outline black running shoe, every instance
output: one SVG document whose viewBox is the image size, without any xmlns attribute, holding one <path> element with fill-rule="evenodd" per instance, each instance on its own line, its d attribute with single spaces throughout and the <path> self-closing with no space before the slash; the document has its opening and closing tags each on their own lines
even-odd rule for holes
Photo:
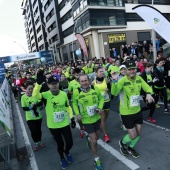
<svg viewBox="0 0 170 170">
<path fill-rule="evenodd" d="M 119 141 L 120 150 L 121 154 L 125 156 L 128 155 L 127 146 L 127 145 L 122 143 L 122 140 Z"/>
<path fill-rule="evenodd" d="M 135 158 L 139 158 L 139 154 L 136 152 L 134 148 L 128 147 L 128 149 L 127 150 L 129 154 L 130 154 Z"/>
</svg>

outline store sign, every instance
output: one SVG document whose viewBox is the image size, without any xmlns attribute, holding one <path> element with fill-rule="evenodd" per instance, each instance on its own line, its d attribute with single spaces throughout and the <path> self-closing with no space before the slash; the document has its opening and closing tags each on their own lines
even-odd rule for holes
<svg viewBox="0 0 170 170">
<path fill-rule="evenodd" d="M 125 33 L 121 33 L 119 34 L 109 34 L 108 37 L 108 42 L 111 43 L 125 42 L 126 42 L 126 34 Z"/>
</svg>

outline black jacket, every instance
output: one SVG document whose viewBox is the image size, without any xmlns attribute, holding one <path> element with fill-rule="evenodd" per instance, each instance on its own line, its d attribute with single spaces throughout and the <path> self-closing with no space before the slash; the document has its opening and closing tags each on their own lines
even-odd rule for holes
<svg viewBox="0 0 170 170">
<path fill-rule="evenodd" d="M 147 82 L 147 75 L 145 74 L 147 74 L 145 70 L 144 72 L 142 72 L 140 76 L 141 76 L 146 83 L 150 86 L 153 87 L 154 84 L 153 81 L 149 82 Z M 144 96 L 146 96 L 146 91 L 145 93 L 142 89 L 141 91 L 141 95 Z M 151 74 L 152 79 L 153 79 L 153 75 Z"/>
<path fill-rule="evenodd" d="M 153 77 L 155 77 L 159 80 L 157 81 L 156 81 L 154 85 L 158 87 L 164 87 L 165 85 L 165 78 L 166 74 L 165 71 L 162 72 L 157 69 L 157 67 L 155 67 L 153 71 Z"/>
</svg>

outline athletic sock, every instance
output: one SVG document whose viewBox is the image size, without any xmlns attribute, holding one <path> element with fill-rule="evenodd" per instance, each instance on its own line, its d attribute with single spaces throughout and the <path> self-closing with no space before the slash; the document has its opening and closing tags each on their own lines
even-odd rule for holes
<svg viewBox="0 0 170 170">
<path fill-rule="evenodd" d="M 126 134 L 123 139 L 122 142 L 123 144 L 127 144 L 127 143 L 132 141 L 132 140 L 129 135 L 130 134 Z"/>
<path fill-rule="evenodd" d="M 137 136 L 135 139 L 131 140 L 130 145 L 131 148 L 135 148 L 134 147 L 138 141 L 140 137 L 141 136 Z"/>
</svg>

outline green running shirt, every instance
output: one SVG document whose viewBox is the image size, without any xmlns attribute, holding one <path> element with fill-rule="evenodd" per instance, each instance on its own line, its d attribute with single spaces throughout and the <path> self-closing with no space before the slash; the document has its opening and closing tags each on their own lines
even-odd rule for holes
<svg viewBox="0 0 170 170">
<path fill-rule="evenodd" d="M 102 117 L 97 113 L 96 113 L 95 109 L 98 108 L 102 109 L 103 108 L 104 100 L 98 88 L 96 86 L 95 89 L 93 89 L 91 88 L 89 92 L 86 93 L 81 91 L 79 93 L 79 89 L 74 90 L 73 95 L 73 108 L 75 112 L 76 115 L 79 115 L 79 113 L 82 117 L 82 123 L 85 124 L 90 124 L 94 123 Z"/>
<path fill-rule="evenodd" d="M 119 108 L 121 116 L 122 115 L 129 115 L 138 113 L 141 110 L 140 105 L 140 93 L 142 88 L 146 93 L 151 93 L 152 95 L 152 88 L 141 78 L 143 77 L 137 76 L 134 80 L 130 80 L 126 77 L 128 76 L 125 76 L 119 80 L 118 81 L 117 83 L 112 83 L 111 93 L 116 96 L 119 94 L 120 96 L 120 103 Z M 120 92 L 120 94 L 118 93 Z"/>
<path fill-rule="evenodd" d="M 29 107 L 34 104 L 41 102 L 40 101 L 32 96 L 30 97 L 25 94 L 21 97 L 21 103 L 22 107 Z M 37 109 L 38 114 L 39 112 L 39 117 L 36 117 L 33 110 L 25 111 L 26 115 L 26 121 L 31 120 L 37 120 L 42 118 L 42 114 L 38 106 Z"/>
<path fill-rule="evenodd" d="M 69 119 L 70 117 L 70 120 L 73 116 L 73 113 L 71 108 L 69 105 L 69 103 L 68 98 L 66 93 L 60 90 L 58 95 L 55 96 L 49 91 L 41 93 L 39 93 L 41 86 L 36 83 L 36 84 L 33 91 L 33 96 L 39 99 L 43 98 L 47 101 L 45 109 L 46 110 L 47 124 L 48 128 L 56 129 L 57 128 L 61 128 L 66 126 L 70 124 Z"/>
<path fill-rule="evenodd" d="M 69 83 L 68 90 L 69 91 L 73 92 L 74 90 L 80 87 L 80 85 L 78 81 L 74 79 L 75 80 L 73 80 Z"/>
</svg>

